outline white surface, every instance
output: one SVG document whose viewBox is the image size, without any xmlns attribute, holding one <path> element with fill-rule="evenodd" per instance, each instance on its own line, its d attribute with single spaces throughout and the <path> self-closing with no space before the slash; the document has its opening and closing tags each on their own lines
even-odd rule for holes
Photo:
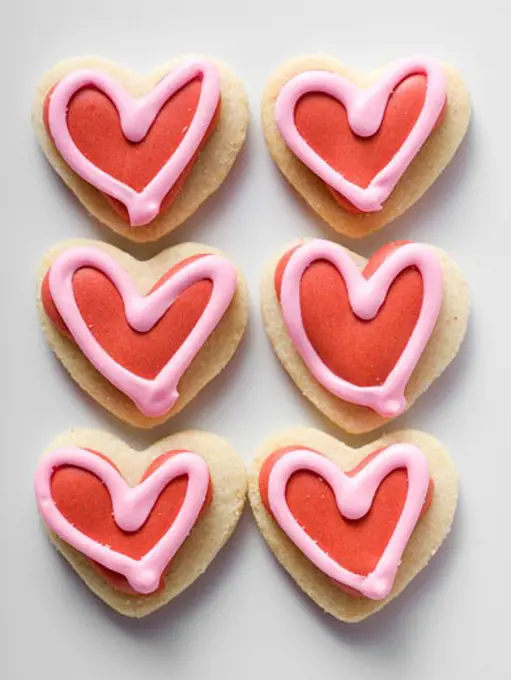
<svg viewBox="0 0 511 680">
<path fill-rule="evenodd" d="M 430 0 L 424 6 L 405 0 L 367 0 L 352 4 L 323 0 L 306 3 L 288 0 L 185 2 L 179 10 L 172 1 L 115 0 L 19 0 L 1 5 L 0 67 L 2 78 L 0 188 L 7 211 L 2 220 L 1 306 L 3 315 L 0 507 L 2 519 L 0 634 L 0 676 L 3 680 L 125 678 L 197 680 L 283 678 L 431 679 L 511 677 L 508 648 L 511 555 L 509 525 L 509 397 L 505 388 L 511 377 L 509 312 L 511 225 L 511 139 L 509 82 L 511 7 L 509 0 Z M 471 285 L 473 312 L 466 344 L 450 370 L 390 429 L 421 428 L 440 438 L 451 450 L 459 468 L 462 495 L 454 531 L 435 560 L 396 602 L 363 624 L 347 627 L 328 617 L 306 598 L 275 562 L 247 512 L 232 541 L 199 581 L 165 609 L 143 621 L 129 621 L 111 612 L 93 596 L 49 545 L 39 525 L 32 494 L 32 473 L 41 450 L 59 432 L 75 426 L 104 428 L 141 447 L 172 431 L 195 426 L 226 436 L 248 463 L 261 442 L 273 432 L 294 425 L 310 425 L 336 433 L 298 394 L 271 352 L 258 311 L 258 285 L 263 264 L 283 245 L 299 236 L 334 236 L 300 202 L 280 177 L 265 148 L 259 124 L 260 94 L 271 71 L 288 57 L 315 51 L 330 53 L 363 70 L 419 51 L 454 63 L 465 76 L 473 94 L 474 117 L 467 140 L 441 179 L 405 216 L 375 236 L 354 244 L 366 256 L 387 240 L 406 238 L 429 241 L 447 250 L 464 269 Z M 61 58 L 88 54 L 106 56 L 142 72 L 176 55 L 193 51 L 225 59 L 247 83 L 252 117 L 248 142 L 232 175 L 213 199 L 169 238 L 147 247 L 133 247 L 91 220 L 44 160 L 30 127 L 30 109 L 34 88 L 41 74 Z M 227 371 L 178 418 L 148 434 L 125 427 L 83 395 L 69 379 L 44 342 L 36 316 L 34 272 L 45 250 L 60 240 L 85 236 L 108 240 L 145 259 L 167 245 L 193 239 L 227 251 L 246 273 L 252 293 L 252 321 L 245 344 Z"/>
</svg>

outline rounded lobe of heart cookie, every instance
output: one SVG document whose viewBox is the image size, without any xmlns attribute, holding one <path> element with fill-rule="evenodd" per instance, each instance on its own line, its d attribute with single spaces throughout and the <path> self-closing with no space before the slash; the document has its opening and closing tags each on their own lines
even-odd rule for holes
<svg viewBox="0 0 511 680">
<path fill-rule="evenodd" d="M 300 286 L 300 298 L 303 322 L 307 335 L 319 356 L 331 371 L 348 382 L 363 387 L 383 384 L 403 352 L 417 323 L 423 300 L 423 284 L 420 272 L 414 267 L 409 267 L 396 277 L 379 312 L 373 319 L 363 320 L 356 316 L 350 305 L 345 281 L 335 266 L 325 260 L 319 260 L 312 263 L 304 273 Z M 364 268 L 363 275 L 368 280 L 384 261 L 398 249 L 410 242 L 400 241 L 387 244 L 373 255 Z M 284 272 L 294 250 L 290 250 L 280 259 L 275 272 L 275 287 L 279 300 Z"/>
<path fill-rule="evenodd" d="M 403 60 L 388 68 L 372 86 L 362 89 L 339 74 L 328 71 L 305 71 L 295 76 L 284 85 L 276 100 L 275 115 L 278 128 L 288 147 L 305 165 L 321 179 L 337 203 L 349 213 L 362 214 L 380 210 L 398 182 L 434 130 L 441 122 L 447 105 L 445 77 L 441 65 L 431 59 L 417 57 Z"/>
<path fill-rule="evenodd" d="M 70 464 L 57 467 L 51 476 L 51 496 L 56 506 L 65 519 L 93 541 L 107 547 L 114 552 L 123 554 L 135 560 L 140 560 L 158 544 L 173 525 L 184 502 L 188 486 L 188 478 L 184 475 L 172 479 L 159 495 L 145 523 L 135 531 L 126 531 L 119 527 L 114 518 L 112 499 L 108 490 L 103 481 L 91 471 Z M 140 595 L 130 584 L 125 576 L 89 559 L 90 564 L 99 572 L 112 588 L 125 593 L 135 595 Z M 173 457 L 186 452 L 175 450 L 159 456 L 147 469 L 140 483 L 147 479 L 167 461 Z M 211 480 L 199 514 L 199 519 L 212 502 L 213 490 Z M 108 463 L 120 474 L 118 468 L 106 457 L 97 451 L 89 451 Z M 164 586 L 170 563 L 162 574 L 158 590 Z"/>
<path fill-rule="evenodd" d="M 309 146 L 333 168 L 349 181 L 365 189 L 374 178 L 390 162 L 409 135 L 419 116 L 424 104 L 427 84 L 425 75 L 414 75 L 406 78 L 397 86 L 389 98 L 381 126 L 374 134 L 368 137 L 358 136 L 350 127 L 346 109 L 340 101 L 330 95 L 318 92 L 305 94 L 298 102 L 295 111 L 295 118 L 297 129 Z M 359 214 L 363 212 L 350 203 L 344 196 L 327 184 L 329 191 L 342 208 L 350 212 Z"/>
<path fill-rule="evenodd" d="M 402 515 L 408 492 L 408 474 L 406 469 L 398 467 L 390 472 L 380 483 L 368 512 L 356 519 L 350 519 L 343 515 L 339 508 L 334 491 L 327 481 L 311 470 L 299 469 L 289 478 L 285 492 L 286 502 L 292 514 L 305 533 L 330 557 L 345 570 L 366 578 L 375 571 Z M 306 452 L 312 449 L 289 446 L 278 450 L 268 456 L 259 472 L 259 491 L 267 512 L 273 516 L 269 495 L 269 482 L 271 473 L 277 462 L 288 454 L 302 450 Z M 344 474 L 353 479 L 383 452 L 385 448 L 370 453 L 355 467 Z M 434 489 L 431 478 L 420 516 L 426 513 L 431 503 Z M 338 581 L 332 581 L 350 595 L 361 596 L 357 590 Z M 319 457 L 324 454 L 314 451 Z"/>
<path fill-rule="evenodd" d="M 128 370 L 146 379 L 154 379 L 181 346 L 197 323 L 210 300 L 213 284 L 206 279 L 192 285 L 178 297 L 162 318 L 152 329 L 145 333 L 140 333 L 131 327 L 126 317 L 123 299 L 113 282 L 101 271 L 88 267 L 77 271 L 73 279 L 73 287 L 78 307 L 82 316 L 95 338 L 114 360 Z M 49 270 L 42 281 L 41 298 L 45 313 L 52 323 L 60 332 L 73 339 L 60 315 L 52 298 L 49 283 Z M 156 290 L 183 268 L 203 256 L 198 255 L 186 259 L 171 268 L 153 287 L 148 294 Z"/>
<path fill-rule="evenodd" d="M 101 183 L 101 173 L 138 193 L 143 192 L 153 180 L 162 185 L 161 172 L 183 143 L 197 113 L 203 86 L 203 74 L 198 74 L 169 96 L 157 113 L 146 134 L 135 141 L 127 137 L 126 130 L 129 126 L 121 117 L 117 103 L 94 82 L 85 84 L 68 100 L 66 116 L 67 131 L 79 154 L 95 167 L 94 177 Z M 142 226 L 170 207 L 176 199 L 199 156 L 200 152 L 213 132 L 219 119 L 221 102 L 219 95 L 207 115 L 208 124 L 204 124 L 201 138 L 189 160 L 182 167 L 174 180 L 163 195 L 147 201 L 147 207 L 152 214 L 151 218 L 138 224 L 130 216 L 129 207 L 116 197 L 97 186 L 113 209 L 127 222 L 135 226 Z M 43 107 L 43 119 L 48 133 L 58 148 L 59 142 L 54 137 L 50 123 L 50 103 L 58 82 L 47 95 Z M 137 100 L 131 115 L 135 121 L 141 100 Z M 80 173 L 77 167 L 73 167 L 73 171 Z M 86 182 L 91 179 L 83 175 Z"/>
</svg>

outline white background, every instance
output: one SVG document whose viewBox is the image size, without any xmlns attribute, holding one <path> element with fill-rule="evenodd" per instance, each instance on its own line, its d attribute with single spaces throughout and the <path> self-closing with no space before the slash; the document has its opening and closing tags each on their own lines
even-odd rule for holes
<svg viewBox="0 0 511 680">
<path fill-rule="evenodd" d="M 3 680 L 168 679 L 189 680 L 283 678 L 431 679 L 510 678 L 509 635 L 511 540 L 509 420 L 510 342 L 511 150 L 510 81 L 511 53 L 511 3 L 507 0 L 430 0 L 423 5 L 409 0 L 314 1 L 268 0 L 223 0 L 176 2 L 169 0 L 22 0 L 2 3 L 0 35 L 0 171 L 2 255 L 0 296 L 2 313 L 0 498 L 1 522 L 0 676 Z M 305 208 L 274 167 L 263 144 L 259 120 L 260 93 L 271 71 L 287 58 L 309 52 L 327 52 L 362 70 L 420 52 L 452 62 L 464 74 L 473 95 L 474 114 L 470 132 L 452 164 L 424 198 L 389 228 L 352 246 L 367 256 L 388 240 L 410 238 L 440 245 L 458 261 L 469 279 L 473 308 L 467 339 L 456 361 L 415 406 L 389 428 L 417 427 L 433 434 L 447 444 L 459 467 L 462 494 L 453 532 L 431 565 L 390 606 L 361 625 L 344 625 L 325 615 L 302 594 L 273 558 L 247 512 L 231 542 L 203 577 L 167 607 L 143 621 L 124 620 L 97 600 L 49 545 L 40 526 L 33 499 L 32 474 L 42 448 L 61 431 L 75 426 L 105 428 L 140 448 L 173 431 L 195 426 L 227 437 L 248 464 L 261 442 L 274 432 L 294 425 L 311 425 L 342 437 L 300 397 L 273 355 L 258 313 L 258 285 L 263 264 L 286 243 L 301 236 L 335 236 Z M 43 158 L 31 129 L 30 110 L 34 88 L 42 73 L 62 58 L 87 54 L 108 57 L 142 72 L 187 51 L 225 59 L 246 82 L 251 108 L 250 138 L 233 172 L 219 192 L 185 224 L 162 242 L 138 248 L 111 234 L 88 217 Z M 80 392 L 47 348 L 36 317 L 34 272 L 44 251 L 60 240 L 86 236 L 107 240 L 144 259 L 173 243 L 193 240 L 217 246 L 233 257 L 247 275 L 252 295 L 251 323 L 247 338 L 233 363 L 180 417 L 149 433 L 123 426 Z"/>
</svg>

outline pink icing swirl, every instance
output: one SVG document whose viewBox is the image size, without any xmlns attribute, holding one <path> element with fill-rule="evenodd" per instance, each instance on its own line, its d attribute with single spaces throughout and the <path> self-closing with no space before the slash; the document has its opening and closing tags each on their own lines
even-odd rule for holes
<svg viewBox="0 0 511 680">
<path fill-rule="evenodd" d="M 51 135 L 56 147 L 68 165 L 81 177 L 100 191 L 122 202 L 128 210 L 131 226 L 147 226 L 159 213 L 163 200 L 195 155 L 214 117 L 220 98 L 220 75 L 215 65 L 205 60 L 195 59 L 181 64 L 158 83 L 150 93 L 140 99 L 134 99 L 114 80 L 104 73 L 92 70 L 81 70 L 71 73 L 59 82 L 51 94 L 49 108 L 49 126 Z M 162 168 L 143 190 L 139 192 L 105 172 L 91 162 L 76 146 L 68 128 L 67 114 L 70 100 L 83 87 L 94 87 L 105 93 L 115 105 L 119 113 L 123 133 L 130 142 L 137 143 L 144 139 L 164 104 L 179 90 L 197 77 L 202 77 L 202 85 L 198 105 L 190 125 L 179 146 Z"/>
<path fill-rule="evenodd" d="M 353 589 L 370 599 L 381 600 L 390 594 L 405 549 L 421 514 L 429 487 L 428 460 L 420 449 L 410 444 L 395 444 L 382 451 L 354 476 L 350 478 L 329 459 L 312 450 L 299 449 L 285 453 L 275 464 L 270 472 L 268 484 L 268 498 L 271 512 L 278 525 L 303 554 L 321 571 L 336 582 Z M 325 480 L 334 492 L 339 512 L 349 520 L 362 519 L 371 509 L 377 490 L 381 483 L 391 472 L 401 468 L 407 469 L 408 491 L 403 510 L 392 535 L 375 569 L 366 576 L 345 569 L 329 556 L 299 524 L 289 508 L 286 498 L 286 486 L 294 473 L 305 470 L 313 472 Z"/>
<path fill-rule="evenodd" d="M 286 83 L 278 95 L 275 106 L 275 118 L 281 134 L 290 150 L 313 172 L 331 187 L 343 195 L 350 203 L 363 212 L 379 211 L 397 183 L 420 150 L 433 130 L 443 110 L 446 99 L 445 75 L 440 63 L 420 56 L 403 60 L 391 66 L 374 85 L 366 89 L 360 89 L 347 79 L 337 74 L 326 71 L 307 71 L 296 76 Z M 349 124 L 353 132 L 360 137 L 373 136 L 381 126 L 389 98 L 396 87 L 407 77 L 416 74 L 424 74 L 427 78 L 426 96 L 422 110 L 411 132 L 399 150 L 386 166 L 374 177 L 366 188 L 348 181 L 343 175 L 332 168 L 303 138 L 297 128 L 295 120 L 295 109 L 300 98 L 309 93 L 319 92 L 327 94 L 339 100 L 346 108 Z"/>
<path fill-rule="evenodd" d="M 75 247 L 64 251 L 52 265 L 49 274 L 49 285 L 51 296 L 60 315 L 76 343 L 94 367 L 108 380 L 131 399 L 142 413 L 149 417 L 157 417 L 166 413 L 173 407 L 179 396 L 177 388 L 179 381 L 220 321 L 227 310 L 236 292 L 238 280 L 236 270 L 230 261 L 218 255 L 206 255 L 186 265 L 158 288 L 145 297 L 139 293 L 132 278 L 111 256 L 94 247 Z M 76 301 L 73 285 L 73 279 L 76 272 L 82 267 L 91 267 L 105 274 L 113 283 L 122 297 L 128 322 L 134 330 L 143 333 L 152 329 L 182 293 L 194 283 L 207 279 L 213 282 L 213 291 L 204 311 L 196 325 L 180 347 L 154 379 L 142 378 L 117 363 L 102 347 L 94 337 L 82 316 Z"/>
<path fill-rule="evenodd" d="M 392 253 L 369 279 L 365 278 L 346 250 L 340 246 L 324 240 L 315 240 L 297 248 L 291 256 L 283 275 L 281 291 L 281 306 L 283 318 L 290 337 L 298 353 L 312 374 L 324 388 L 337 397 L 345 401 L 369 407 L 384 417 L 394 417 L 406 410 L 405 388 L 427 344 L 435 325 L 441 308 L 443 287 L 442 264 L 431 247 L 419 244 L 405 244 Z M 301 281 L 305 271 L 312 263 L 319 260 L 326 260 L 336 267 L 346 284 L 350 304 L 354 314 L 363 320 L 369 321 L 375 317 L 385 300 L 390 287 L 398 275 L 408 267 L 416 267 L 421 274 L 423 282 L 423 301 L 417 323 L 403 352 L 383 384 L 362 387 L 344 380 L 329 369 L 314 348 L 306 332 L 303 322 L 300 297 Z"/>
<path fill-rule="evenodd" d="M 65 447 L 56 450 L 45 456 L 39 465 L 35 477 L 35 492 L 38 508 L 47 526 L 64 541 L 93 561 L 124 576 L 135 591 L 142 594 L 150 594 L 158 588 L 163 573 L 195 525 L 205 500 L 210 479 L 208 466 L 199 455 L 189 452 L 182 452 L 168 459 L 148 477 L 135 487 L 130 487 L 113 466 L 99 456 L 83 449 L 72 447 Z M 135 532 L 145 524 L 159 496 L 172 480 L 184 474 L 189 478 L 184 501 L 173 524 L 155 546 L 140 559 L 134 559 L 94 540 L 80 531 L 62 515 L 52 497 L 51 482 L 54 471 L 61 466 L 72 466 L 91 472 L 104 483 L 111 497 L 115 522 L 124 532 Z"/>
</svg>

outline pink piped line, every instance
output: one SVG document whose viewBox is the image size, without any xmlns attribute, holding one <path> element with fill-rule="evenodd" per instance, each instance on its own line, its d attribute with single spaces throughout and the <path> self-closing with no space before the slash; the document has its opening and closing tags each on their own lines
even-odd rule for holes
<svg viewBox="0 0 511 680">
<path fill-rule="evenodd" d="M 136 592 L 149 595 L 158 588 L 163 573 L 195 525 L 205 500 L 210 479 L 208 466 L 199 455 L 189 452 L 179 453 L 165 461 L 159 468 L 137 486 L 131 488 L 113 466 L 99 456 L 83 449 L 72 447 L 63 447 L 52 452 L 41 460 L 35 476 L 35 493 L 39 511 L 48 527 L 63 540 L 90 559 L 125 577 Z M 123 531 L 130 532 L 139 530 L 147 520 L 159 496 L 172 480 L 185 474 L 188 478 L 187 490 L 183 503 L 173 524 L 156 545 L 140 559 L 136 560 L 95 541 L 80 531 L 63 516 L 52 497 L 51 482 L 54 471 L 60 467 L 68 465 L 89 471 L 99 478 L 106 486 L 112 499 L 114 520 Z"/>
<path fill-rule="evenodd" d="M 397 183 L 432 132 L 443 110 L 446 99 L 445 77 L 441 64 L 425 57 L 415 57 L 401 61 L 390 67 L 376 83 L 367 89 L 361 89 L 342 76 L 326 71 L 307 71 L 296 76 L 286 83 L 278 95 L 275 106 L 275 118 L 281 134 L 289 148 L 308 168 L 362 212 L 379 211 Z M 298 130 L 295 120 L 295 110 L 298 102 L 305 94 L 317 92 L 325 93 L 339 100 L 347 110 L 348 121 L 353 132 L 360 137 L 367 137 L 376 133 L 381 126 L 389 98 L 396 87 L 407 77 L 416 74 L 423 74 L 428 78 L 424 105 L 414 126 L 406 140 L 396 154 L 365 188 L 348 181 L 344 176 L 333 168 L 307 143 Z"/>
<path fill-rule="evenodd" d="M 325 389 L 335 396 L 347 402 L 369 407 L 384 417 L 394 417 L 406 410 L 405 388 L 424 350 L 435 327 L 441 307 L 443 292 L 443 275 L 441 261 L 430 247 L 419 244 L 405 244 L 392 253 L 369 279 L 365 278 L 346 250 L 340 246 L 325 240 L 315 240 L 297 248 L 293 253 L 284 271 L 281 289 L 281 306 L 283 318 L 290 337 L 298 353 L 312 374 Z M 419 270 L 423 281 L 423 300 L 417 323 L 404 350 L 383 385 L 361 387 L 339 377 L 327 367 L 311 343 L 304 326 L 301 307 L 300 292 L 301 281 L 305 271 L 312 263 L 323 259 L 334 265 L 346 284 L 350 304 L 354 314 L 364 320 L 374 319 L 387 296 L 389 289 L 396 278 L 406 268 L 414 266 Z"/>
<path fill-rule="evenodd" d="M 303 554 L 322 572 L 338 583 L 356 590 L 366 597 L 375 600 L 382 600 L 390 594 L 405 549 L 421 514 L 429 487 L 428 459 L 418 447 L 408 444 L 394 444 L 381 452 L 353 477 L 348 476 L 326 457 L 310 450 L 299 449 L 285 453 L 274 465 L 269 475 L 268 496 L 271 512 L 278 525 Z M 286 498 L 286 486 L 294 473 L 304 470 L 314 472 L 326 481 L 334 492 L 339 512 L 348 519 L 357 520 L 365 516 L 372 506 L 378 488 L 385 477 L 400 467 L 407 470 L 408 490 L 403 510 L 392 535 L 375 569 L 366 576 L 345 569 L 329 556 L 299 524 L 289 508 Z"/>
<path fill-rule="evenodd" d="M 223 257 L 215 255 L 206 255 L 188 264 L 148 295 L 144 296 L 139 293 L 131 276 L 109 255 L 95 247 L 76 247 L 64 251 L 51 266 L 49 277 L 50 293 L 59 313 L 77 345 L 95 368 L 108 380 L 131 399 L 142 413 L 149 417 L 158 417 L 168 412 L 178 400 L 178 382 L 225 314 L 236 292 L 238 281 L 236 270 L 230 261 Z M 199 320 L 186 339 L 157 376 L 153 380 L 138 376 L 116 362 L 97 341 L 82 316 L 75 298 L 73 279 L 76 272 L 82 267 L 91 267 L 105 274 L 113 283 L 122 297 L 128 322 L 133 329 L 142 332 L 147 332 L 157 323 L 182 293 L 195 283 L 204 280 L 212 280 L 213 291 L 206 307 Z"/>
<path fill-rule="evenodd" d="M 75 71 L 60 81 L 51 94 L 49 108 L 49 128 L 54 143 L 67 164 L 81 177 L 100 191 L 122 202 L 128 210 L 131 227 L 145 226 L 159 214 L 162 201 L 196 154 L 214 117 L 220 98 L 220 75 L 214 64 L 204 60 L 185 61 L 160 81 L 151 92 L 141 99 L 135 99 L 124 90 L 121 85 L 104 73 L 92 70 Z M 94 87 L 105 93 L 112 101 L 118 110 L 124 135 L 130 141 L 136 143 L 144 139 L 164 104 L 179 90 L 198 76 L 202 78 L 202 85 L 198 103 L 194 116 L 179 146 L 161 169 L 143 190 L 139 192 L 105 172 L 94 164 L 78 149 L 69 131 L 67 117 L 69 103 L 76 92 L 85 87 Z"/>
</svg>

